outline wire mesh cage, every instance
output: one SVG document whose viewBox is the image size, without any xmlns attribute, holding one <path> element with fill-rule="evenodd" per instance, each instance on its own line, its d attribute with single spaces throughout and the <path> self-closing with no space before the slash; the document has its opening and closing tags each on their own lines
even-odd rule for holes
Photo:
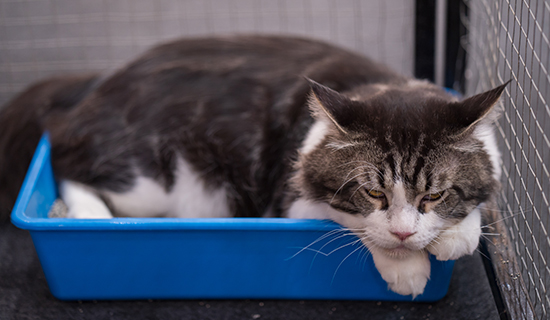
<svg viewBox="0 0 550 320">
<path fill-rule="evenodd" d="M 482 1 L 470 1 L 470 18 L 469 68 L 467 72 L 469 94 L 512 80 L 505 92 L 503 100 L 504 111 L 497 127 L 499 132 L 503 174 L 501 198 L 502 221 L 507 229 L 520 272 L 511 275 L 512 279 L 522 279 L 535 317 L 544 319 L 550 317 L 550 238 L 548 232 L 550 217 L 549 193 L 550 187 L 550 109 L 549 105 L 550 77 L 548 70 L 550 66 L 550 3 L 546 1 L 515 0 L 497 1 L 486 0 Z M 529 310 L 523 310 L 525 316 L 531 315 Z M 493 263 L 505 263 L 509 261 L 496 261 Z M 504 290 L 509 290 L 504 282 Z"/>
<path fill-rule="evenodd" d="M 135 0 L 90 1 L 82 0 L 0 0 L 0 106 L 30 82 L 55 74 L 86 71 L 100 71 L 120 66 L 154 44 L 183 36 L 198 36 L 234 33 L 276 33 L 303 35 L 329 41 L 368 55 L 391 66 L 399 72 L 412 76 L 414 41 L 414 2 L 374 0 L 366 2 L 358 0 L 227 0 L 223 1 L 205 0 Z"/>
</svg>

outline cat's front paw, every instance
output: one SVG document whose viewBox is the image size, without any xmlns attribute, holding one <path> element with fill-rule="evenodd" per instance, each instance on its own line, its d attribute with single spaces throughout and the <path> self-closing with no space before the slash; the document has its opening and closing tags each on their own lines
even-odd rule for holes
<svg viewBox="0 0 550 320">
<path fill-rule="evenodd" d="M 89 188 L 79 183 L 66 180 L 62 180 L 59 186 L 59 189 L 61 196 L 65 203 L 68 209 L 67 218 L 86 219 L 105 219 L 114 218 L 104 201 L 94 192 Z"/>
<path fill-rule="evenodd" d="M 412 295 L 413 299 L 417 296 L 423 293 L 425 287 L 430 276 L 430 264 L 427 252 L 423 250 L 421 251 L 413 252 L 408 256 L 404 258 L 398 258 L 390 257 L 381 252 L 373 251 L 373 258 L 375 265 L 382 277 L 388 284 L 389 289 L 401 295 Z"/>
<path fill-rule="evenodd" d="M 480 210 L 476 208 L 465 218 L 459 223 L 441 232 L 439 236 L 427 246 L 428 251 L 434 255 L 439 261 L 455 260 L 465 255 L 471 255 L 476 249 L 478 245 L 481 232 L 481 214 Z"/>
<path fill-rule="evenodd" d="M 106 206 L 101 206 L 94 204 L 87 206 L 85 204 L 78 206 L 74 206 L 70 208 L 67 213 L 67 218 L 82 219 L 109 219 L 114 217 L 107 208 Z"/>
</svg>

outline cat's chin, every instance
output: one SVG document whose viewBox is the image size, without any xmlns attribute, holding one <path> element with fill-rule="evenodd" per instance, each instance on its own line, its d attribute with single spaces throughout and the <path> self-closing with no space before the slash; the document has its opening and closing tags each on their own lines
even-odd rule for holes
<svg viewBox="0 0 550 320">
<path fill-rule="evenodd" d="M 411 255 L 413 251 L 402 244 L 398 246 L 390 249 L 391 248 L 379 248 L 383 253 L 389 257 L 394 258 L 401 259 L 406 258 Z"/>
</svg>

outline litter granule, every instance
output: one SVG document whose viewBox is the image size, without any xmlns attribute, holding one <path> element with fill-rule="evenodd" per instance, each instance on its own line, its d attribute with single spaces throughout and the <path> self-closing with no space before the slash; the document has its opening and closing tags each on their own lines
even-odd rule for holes
<svg viewBox="0 0 550 320">
<path fill-rule="evenodd" d="M 50 218 L 66 218 L 67 216 L 68 209 L 65 203 L 60 199 L 56 199 L 53 204 L 48 214 L 49 219 Z"/>
</svg>

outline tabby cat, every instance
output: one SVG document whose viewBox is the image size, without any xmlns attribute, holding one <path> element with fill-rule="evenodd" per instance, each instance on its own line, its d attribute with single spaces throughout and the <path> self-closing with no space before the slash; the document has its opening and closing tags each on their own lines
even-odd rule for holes
<svg viewBox="0 0 550 320">
<path fill-rule="evenodd" d="M 5 217 L 11 208 L 38 139 L 44 130 L 50 133 L 53 165 L 61 196 L 73 218 L 109 218 L 113 216 L 153 217 L 245 217 L 262 216 L 299 218 L 330 219 L 355 232 L 372 254 L 376 266 L 391 290 L 404 295 L 421 295 L 430 275 L 429 252 L 441 260 L 456 259 L 475 250 L 479 242 L 482 209 L 492 204 L 499 185 L 499 154 L 491 126 L 496 112 L 491 112 L 505 86 L 459 101 L 431 83 L 404 77 L 362 56 L 325 43 L 299 38 L 271 36 L 228 36 L 224 37 L 179 40 L 153 48 L 135 61 L 108 76 L 90 75 L 66 76 L 46 80 L 32 86 L 5 106 L 0 113 L 0 209 Z"/>
</svg>

